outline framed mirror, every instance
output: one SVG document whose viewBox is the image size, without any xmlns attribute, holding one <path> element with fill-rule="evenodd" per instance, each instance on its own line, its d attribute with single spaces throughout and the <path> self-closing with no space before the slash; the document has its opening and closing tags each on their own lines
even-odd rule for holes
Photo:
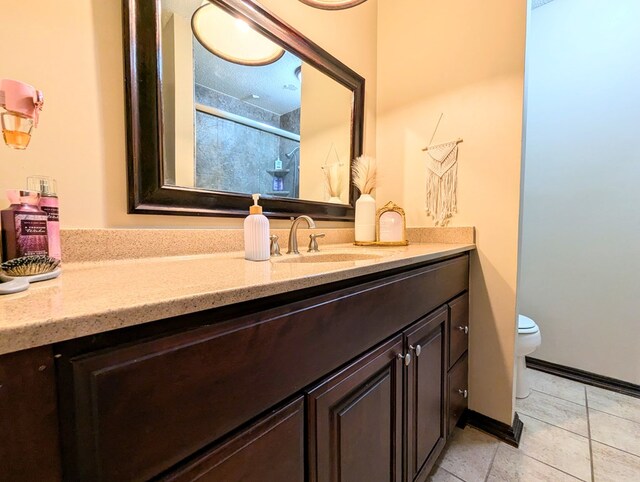
<svg viewBox="0 0 640 482">
<path fill-rule="evenodd" d="M 351 160 L 363 153 L 364 79 L 355 72 L 252 0 L 124 0 L 125 61 L 127 120 L 129 213 L 216 216 L 247 216 L 252 193 L 259 192 L 264 211 L 268 217 L 286 218 L 303 214 L 326 220 L 353 220 L 357 191 L 351 184 Z"/>
</svg>

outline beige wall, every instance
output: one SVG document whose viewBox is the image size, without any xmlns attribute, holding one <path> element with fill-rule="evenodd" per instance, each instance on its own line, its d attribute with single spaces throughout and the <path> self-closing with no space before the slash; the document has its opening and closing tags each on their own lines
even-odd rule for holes
<svg viewBox="0 0 640 482">
<path fill-rule="evenodd" d="M 0 32 L 0 78 L 16 78 L 33 84 L 44 91 L 46 99 L 41 123 L 27 151 L 19 152 L 0 146 L 0 191 L 24 185 L 26 176 L 33 174 L 51 175 L 57 179 L 61 198 L 61 221 L 64 228 L 81 227 L 85 228 L 146 226 L 241 227 L 241 219 L 135 215 L 127 215 L 125 130 L 121 2 L 114 0 L 66 0 L 63 9 L 58 2 L 35 0 L 30 2 L 4 2 L 2 13 L 3 26 Z M 366 109 L 367 151 L 375 151 L 375 100 L 377 0 L 370 0 L 360 7 L 340 12 L 325 12 L 288 0 L 264 0 L 263 4 L 366 78 L 368 92 Z M 285 220 L 272 225 L 287 225 Z M 2 198 L 0 208 L 8 204 Z"/>
<path fill-rule="evenodd" d="M 377 155 L 381 163 L 381 185 L 377 193 L 378 205 L 392 199 L 406 209 L 408 226 L 431 226 L 434 222 L 424 212 L 426 174 L 423 149 L 428 143 L 441 111 L 444 115 L 434 142 L 463 138 L 459 153 L 458 214 L 450 221 L 452 226 L 476 225 L 478 248 L 471 261 L 471 338 L 470 405 L 472 409 L 510 424 L 512 420 L 512 394 L 515 329 L 517 259 L 526 3 L 497 0 L 470 2 L 463 0 L 404 0 L 400 9 L 396 2 L 380 2 L 378 40 L 378 132 Z"/>
<path fill-rule="evenodd" d="M 640 316 L 637 290 L 640 285 L 640 210 L 640 145 L 637 140 L 640 117 L 640 31 L 638 27 L 640 4 L 637 0 L 563 0 L 549 3 L 533 11 L 527 49 L 527 137 L 523 201 L 521 276 L 518 299 L 522 313 L 531 316 L 541 328 L 542 345 L 532 356 L 640 385 Z"/>
</svg>

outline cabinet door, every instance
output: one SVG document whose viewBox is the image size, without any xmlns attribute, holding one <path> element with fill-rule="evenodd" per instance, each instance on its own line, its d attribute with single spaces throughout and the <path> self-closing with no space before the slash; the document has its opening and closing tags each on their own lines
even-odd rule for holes
<svg viewBox="0 0 640 482">
<path fill-rule="evenodd" d="M 223 442 L 215 448 L 194 460 L 161 480 L 177 482 L 197 481 L 204 482 L 304 482 L 304 405 L 301 397 L 268 415 L 230 439 Z"/>
<path fill-rule="evenodd" d="M 407 352 L 413 357 L 407 368 L 407 481 L 425 480 L 445 442 L 446 435 L 445 416 L 446 330 L 448 313 L 446 305 L 419 322 L 405 332 Z"/>
<path fill-rule="evenodd" d="M 308 393 L 309 427 L 309 458 L 310 482 L 400 482 L 402 475 L 402 381 L 403 360 L 398 357 L 402 352 L 402 336 L 398 335 L 382 346 L 370 352 L 332 376 Z"/>
<path fill-rule="evenodd" d="M 0 481 L 21 482 L 53 482 L 61 480 L 55 375 L 53 354 L 50 345 L 3 355 L 0 359 Z"/>
<path fill-rule="evenodd" d="M 468 356 L 464 355 L 449 372 L 448 389 L 449 394 L 448 425 L 448 433 L 450 434 L 464 413 L 468 405 Z"/>
</svg>

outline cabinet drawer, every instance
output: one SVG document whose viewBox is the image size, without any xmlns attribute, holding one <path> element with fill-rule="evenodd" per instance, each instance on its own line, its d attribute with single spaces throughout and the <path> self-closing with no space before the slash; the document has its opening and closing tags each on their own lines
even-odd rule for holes
<svg viewBox="0 0 640 482">
<path fill-rule="evenodd" d="M 469 311 L 468 292 L 449 302 L 449 326 L 448 330 L 449 334 L 449 369 L 453 366 L 468 349 L 469 329 Z"/>
<path fill-rule="evenodd" d="M 448 433 L 451 433 L 463 414 L 468 405 L 468 358 L 465 354 L 449 372 L 448 379 L 449 402 L 448 411 Z"/>
<path fill-rule="evenodd" d="M 69 396 L 61 397 L 61 408 L 66 426 L 64 458 L 66 472 L 74 479 L 98 481 L 145 480 L 160 473 L 294 394 L 392 335 L 468 287 L 468 256 L 453 259 L 364 284 L 225 321 L 216 321 L 215 313 L 205 314 L 208 325 L 180 333 L 103 350 L 61 361 L 62 385 L 73 387 Z"/>
<path fill-rule="evenodd" d="M 160 480 L 166 481 L 179 482 L 199 481 L 205 482 L 304 482 L 304 426 L 305 422 L 303 398 L 301 397 L 282 408 L 271 413 L 230 439 L 169 475 Z"/>
</svg>

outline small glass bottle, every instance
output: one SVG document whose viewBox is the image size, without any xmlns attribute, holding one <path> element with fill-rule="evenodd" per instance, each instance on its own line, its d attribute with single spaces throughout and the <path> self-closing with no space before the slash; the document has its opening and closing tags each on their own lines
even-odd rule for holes
<svg viewBox="0 0 640 482">
<path fill-rule="evenodd" d="M 40 209 L 46 213 L 48 217 L 47 223 L 49 256 L 61 260 L 60 226 L 59 221 L 59 202 L 57 194 L 57 185 L 55 179 L 44 176 L 31 176 L 27 178 L 28 190 L 33 191 L 40 192 L 40 198 L 39 205 Z"/>
</svg>

